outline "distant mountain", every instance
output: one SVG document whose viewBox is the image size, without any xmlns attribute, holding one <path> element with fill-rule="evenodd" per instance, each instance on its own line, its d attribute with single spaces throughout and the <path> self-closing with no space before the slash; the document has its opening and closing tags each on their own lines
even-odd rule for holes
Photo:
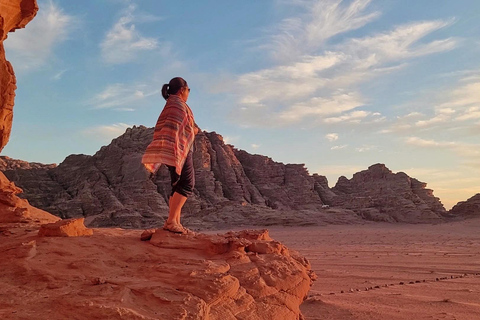
<svg viewBox="0 0 480 320">
<path fill-rule="evenodd" d="M 326 177 L 316 174 L 310 175 L 303 164 L 283 164 L 261 155 L 253 155 L 224 143 L 222 137 L 214 132 L 200 132 L 196 138 L 194 148 L 194 164 L 196 172 L 196 184 L 194 196 L 188 200 L 184 210 L 184 221 L 189 227 L 218 228 L 239 225 L 302 225 L 360 223 L 365 220 L 416 223 L 442 221 L 446 213 L 443 206 L 425 184 L 402 173 L 393 173 L 382 164 L 376 164 L 350 178 L 340 177 L 334 188 L 329 188 Z M 0 162 L 0 168 L 6 176 L 24 191 L 22 196 L 35 206 L 63 218 L 86 217 L 86 223 L 90 226 L 115 226 L 141 228 L 161 225 L 168 212 L 168 197 L 170 190 L 170 181 L 167 169 L 163 167 L 154 178 L 150 180 L 140 160 L 146 147 L 152 140 L 153 129 L 140 126 L 127 129 L 125 133 L 100 149 L 95 155 L 69 155 L 59 166 L 27 163 L 3 157 Z"/>
</svg>

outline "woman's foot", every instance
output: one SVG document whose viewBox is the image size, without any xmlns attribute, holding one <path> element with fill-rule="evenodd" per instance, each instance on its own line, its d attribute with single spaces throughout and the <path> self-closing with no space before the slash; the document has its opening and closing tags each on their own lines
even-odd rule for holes
<svg viewBox="0 0 480 320">
<path fill-rule="evenodd" d="M 186 232 L 183 226 L 179 224 L 173 223 L 168 223 L 166 222 L 163 227 L 164 230 L 169 231 L 175 233 L 182 234 L 186 233 Z"/>
</svg>

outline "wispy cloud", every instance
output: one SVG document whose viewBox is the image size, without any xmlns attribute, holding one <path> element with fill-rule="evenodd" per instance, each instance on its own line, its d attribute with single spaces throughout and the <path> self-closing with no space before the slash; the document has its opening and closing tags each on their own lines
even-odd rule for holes
<svg viewBox="0 0 480 320">
<path fill-rule="evenodd" d="M 480 144 L 475 144 L 458 141 L 439 141 L 432 139 L 425 139 L 418 137 L 409 137 L 405 139 L 405 143 L 409 145 L 423 148 L 440 149 L 449 150 L 455 153 L 461 163 L 468 165 L 474 164 L 474 167 L 480 169 Z"/>
<path fill-rule="evenodd" d="M 103 41 L 100 45 L 103 60 L 110 64 L 120 64 L 130 62 L 138 58 L 138 53 L 144 51 L 153 50 L 159 48 L 159 43 L 157 39 L 150 37 L 145 37 L 138 31 L 136 29 L 134 18 L 135 5 L 130 4 L 125 11 L 123 15 L 107 33 Z M 144 16 L 142 19 L 137 19 L 138 22 L 152 21 L 152 17 L 149 15 L 147 21 Z"/>
<path fill-rule="evenodd" d="M 58 6 L 53 1 L 39 0 L 39 4 L 42 9 L 38 13 L 36 17 L 27 25 L 25 29 L 21 29 L 9 34 L 8 39 L 4 42 L 7 53 L 7 57 L 12 63 L 16 71 L 28 71 L 35 70 L 47 63 L 52 56 L 55 46 L 68 39 L 68 35 L 78 22 L 78 18 L 72 16 L 67 14 Z"/>
<path fill-rule="evenodd" d="M 433 134 L 451 129 L 464 133 L 469 132 L 474 134 L 478 134 L 478 122 L 480 119 L 480 70 L 470 70 L 466 76 L 466 72 L 458 73 L 465 76 L 456 82 L 450 83 L 448 88 L 444 90 L 439 90 L 435 93 L 429 93 L 428 99 L 430 104 L 423 102 L 422 108 L 424 113 L 413 112 L 406 115 L 397 117 L 392 123 L 391 127 L 385 131 L 394 132 L 399 132 L 409 130 L 411 135 L 412 130 L 428 130 Z M 412 102 L 412 104 L 418 104 L 418 102 Z"/>
<path fill-rule="evenodd" d="M 303 7 L 306 12 L 300 16 L 286 18 L 277 28 L 277 33 L 272 36 L 272 41 L 270 45 L 272 54 L 279 60 L 284 61 L 293 61 L 296 57 L 308 54 L 313 54 L 323 47 L 325 41 L 334 36 L 348 31 L 357 29 L 367 24 L 379 16 L 380 12 L 366 12 L 367 7 L 372 0 L 356 0 L 351 2 L 350 5 L 343 5 L 343 1 L 339 0 L 302 0 L 294 3 Z"/>
<path fill-rule="evenodd" d="M 294 2 L 306 10 L 303 15 L 286 18 L 276 29 L 277 33 L 273 35 L 270 45 L 261 47 L 278 55 L 277 63 L 270 68 L 251 72 L 239 76 L 227 89 L 237 95 L 237 108 L 234 112 L 235 121 L 243 125 L 263 126 L 267 125 L 280 126 L 296 124 L 316 119 L 329 124 L 342 123 L 354 125 L 367 121 L 383 122 L 387 119 L 378 112 L 362 110 L 368 100 L 360 90 L 361 85 L 377 77 L 386 75 L 408 67 L 410 60 L 418 57 L 451 50 L 457 46 L 457 39 L 450 38 L 426 41 L 425 37 L 437 30 L 450 26 L 455 20 L 419 21 L 393 27 L 390 31 L 354 38 L 347 38 L 338 43 L 329 43 L 329 39 L 342 33 L 361 28 L 380 16 L 380 12 L 369 10 L 370 0 L 357 0 L 349 2 L 337 0 L 299 0 Z"/>
<path fill-rule="evenodd" d="M 112 108 L 121 111 L 132 111 L 136 109 L 138 102 L 150 96 L 157 94 L 159 90 L 150 90 L 146 85 L 135 85 L 135 86 L 123 84 L 113 84 L 108 86 L 87 103 L 95 109 L 103 109 Z"/>
<path fill-rule="evenodd" d="M 95 127 L 91 127 L 83 130 L 82 134 L 89 137 L 93 137 L 99 141 L 108 142 L 117 137 L 123 134 L 127 130 L 125 129 L 129 128 L 133 126 L 128 124 L 122 123 L 118 123 L 116 124 L 99 126 Z"/>
</svg>

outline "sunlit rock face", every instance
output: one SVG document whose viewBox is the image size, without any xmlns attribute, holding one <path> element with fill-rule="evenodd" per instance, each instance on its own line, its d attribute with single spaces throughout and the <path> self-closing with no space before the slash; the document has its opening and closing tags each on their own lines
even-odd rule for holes
<svg viewBox="0 0 480 320">
<path fill-rule="evenodd" d="M 24 27 L 35 17 L 38 7 L 35 0 L 0 0 L 0 151 L 3 150 L 9 139 L 11 131 L 16 84 L 16 78 L 11 64 L 6 60 L 3 42 L 7 39 L 8 33 Z M 51 222 L 58 220 L 58 218 L 29 205 L 29 202 L 16 196 L 23 191 L 17 187 L 6 178 L 3 173 L 0 173 L 0 222 L 10 223 Z M 0 166 L 4 163 L 0 160 Z"/>
<path fill-rule="evenodd" d="M 218 234 L 189 233 L 182 235 L 159 229 L 155 230 L 150 240 L 141 241 L 140 230 L 128 230 L 115 228 L 87 229 L 82 226 L 83 220 L 62 220 L 54 224 L 11 227 L 7 224 L 0 223 L 0 250 L 2 257 L 0 261 L 0 305 L 0 319 L 40 319 L 51 320 L 70 319 L 74 313 L 78 319 L 239 319 L 277 319 L 294 320 L 303 319 L 299 309 L 316 277 L 308 261 L 296 252 L 271 239 L 267 230 L 248 230 Z"/>
<path fill-rule="evenodd" d="M 7 39 L 8 33 L 24 27 L 34 18 L 38 10 L 38 7 L 35 0 L 0 0 L 0 152 L 8 142 L 11 132 L 16 84 L 16 78 L 11 64 L 6 60 L 3 42 Z"/>
</svg>

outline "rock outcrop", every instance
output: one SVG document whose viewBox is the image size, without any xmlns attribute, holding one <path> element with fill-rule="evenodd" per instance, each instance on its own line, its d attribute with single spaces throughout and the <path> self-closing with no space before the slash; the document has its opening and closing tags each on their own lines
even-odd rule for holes
<svg viewBox="0 0 480 320">
<path fill-rule="evenodd" d="M 480 193 L 477 193 L 477 194 L 465 201 L 460 202 L 452 208 L 449 212 L 453 217 L 460 218 L 476 218 L 480 217 Z"/>
<path fill-rule="evenodd" d="M 196 174 L 196 186 L 194 196 L 188 200 L 183 211 L 186 223 L 190 226 L 221 228 L 243 225 L 307 225 L 325 223 L 349 223 L 360 220 L 350 211 L 324 209 L 322 199 L 330 199 L 332 195 L 325 177 L 309 175 L 304 165 L 284 165 L 264 156 L 252 155 L 224 143 L 222 137 L 215 133 L 202 132 L 196 136 L 194 151 L 194 163 Z M 104 227 L 119 226 L 133 228 L 160 227 L 167 215 L 170 190 L 170 179 L 168 171 L 163 166 L 154 178 L 150 178 L 141 163 L 141 158 L 153 135 L 153 129 L 141 126 L 128 129 L 123 135 L 113 140 L 110 145 L 102 147 L 94 156 L 70 155 L 58 166 L 23 166 L 12 168 L 12 159 L 4 159 L 5 174 L 24 190 L 24 196 L 30 203 L 62 218 L 86 218 L 86 224 L 91 227 Z"/>
<path fill-rule="evenodd" d="M 11 64 L 6 60 L 3 42 L 7 37 L 8 33 L 24 27 L 34 18 L 38 10 L 38 7 L 35 0 L 0 0 L 0 152 L 8 141 L 10 136 L 12 124 L 15 93 L 16 85 L 16 78 Z"/>
<path fill-rule="evenodd" d="M 229 232 L 225 234 L 200 234 L 180 235 L 157 229 L 150 241 L 140 241 L 141 230 L 97 229 L 89 237 L 42 237 L 38 235 L 38 225 L 28 227 L 0 224 L 0 271 L 0 306 L 0 319 L 7 319 L 94 319 L 232 319 L 301 319 L 300 307 L 316 277 L 307 260 L 278 242 L 271 239 L 266 230 Z"/>
<path fill-rule="evenodd" d="M 31 206 L 27 200 L 20 198 L 16 195 L 22 192 L 21 188 L 16 187 L 14 183 L 10 182 L 0 171 L 0 223 L 10 223 L 14 224 L 47 223 L 58 221 L 59 218 L 37 208 Z"/>
<path fill-rule="evenodd" d="M 35 16 L 38 8 L 35 0 L 0 0 L 0 151 L 3 150 L 9 139 L 11 131 L 16 84 L 16 78 L 11 64 L 6 60 L 3 42 L 7 37 L 8 33 L 20 28 L 24 28 Z M 16 223 L 53 222 L 59 219 L 48 213 L 33 207 L 25 200 L 16 196 L 23 191 L 17 187 L 6 178 L 3 173 L 0 173 L 0 222 Z M 0 167 L 7 168 L 2 158 L 0 161 Z"/>
<path fill-rule="evenodd" d="M 303 164 L 283 164 L 261 155 L 253 155 L 224 143 L 222 137 L 214 132 L 202 132 L 196 136 L 194 151 L 194 162 L 196 177 L 194 196 L 189 199 L 183 211 L 186 225 L 195 228 L 228 228 L 232 226 L 271 225 L 305 225 L 358 223 L 364 220 L 416 223 L 438 221 L 445 216 L 445 208 L 425 184 L 401 172 L 394 174 L 382 164 L 373 165 L 367 170 L 355 174 L 351 180 L 341 176 L 335 187 L 330 190 L 326 177 L 316 174 L 310 175 Z M 5 175 L 24 190 L 23 196 L 33 205 L 63 218 L 86 218 L 86 224 L 91 227 L 112 227 L 145 228 L 160 227 L 167 215 L 170 190 L 169 172 L 163 166 L 154 178 L 149 176 L 140 162 L 143 152 L 152 139 L 153 129 L 141 126 L 127 129 L 125 133 L 100 149 L 94 156 L 70 155 L 59 165 L 28 164 L 4 157 L 0 162 L 0 168 L 4 168 Z"/>
<path fill-rule="evenodd" d="M 67 237 L 88 236 L 93 234 L 93 230 L 85 227 L 84 222 L 84 218 L 80 218 L 78 219 L 66 219 L 62 220 L 52 223 L 42 224 L 39 231 L 38 235 L 46 237 Z"/>
<path fill-rule="evenodd" d="M 376 164 L 371 166 L 366 170 L 357 173 L 349 180 L 344 177 L 340 177 L 336 185 L 332 190 L 337 196 L 333 198 L 333 205 L 353 210 L 353 211 L 366 219 L 376 221 L 401 222 L 407 222 L 411 223 L 420 222 L 431 222 L 440 221 L 446 215 L 446 211 L 439 199 L 433 196 L 433 191 L 426 188 L 426 184 L 415 179 L 402 172 L 394 173 L 382 164 Z"/>
</svg>

